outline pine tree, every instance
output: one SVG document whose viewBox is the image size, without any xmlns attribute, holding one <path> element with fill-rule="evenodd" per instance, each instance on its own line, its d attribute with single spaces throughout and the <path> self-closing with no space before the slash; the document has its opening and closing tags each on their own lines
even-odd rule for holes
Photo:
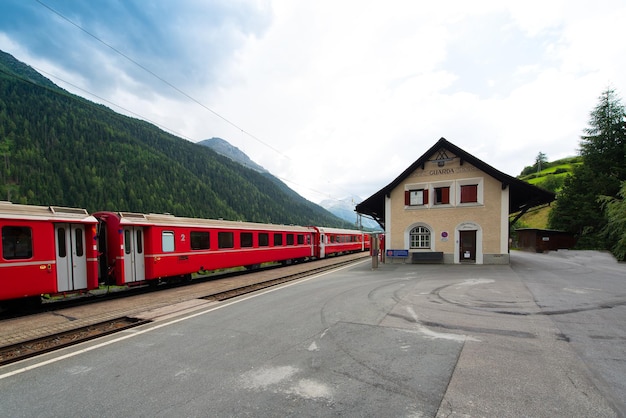
<svg viewBox="0 0 626 418">
<path fill-rule="evenodd" d="M 623 181 L 619 194 L 619 198 L 613 198 L 606 196 L 602 197 L 601 200 L 605 208 L 608 222 L 605 231 L 606 235 L 613 244 L 611 250 L 618 260 L 626 261 L 626 181 Z"/>
<path fill-rule="evenodd" d="M 545 153 L 541 152 L 539 152 L 536 158 L 536 162 L 535 163 L 536 167 L 536 171 L 539 172 L 544 168 L 546 168 L 545 165 L 547 162 L 547 157 Z"/>
<path fill-rule="evenodd" d="M 586 136 L 581 136 L 581 153 L 585 165 L 595 172 L 602 173 L 607 182 L 605 190 L 598 190 L 598 194 L 616 196 L 619 190 L 620 182 L 626 179 L 626 127 L 625 123 L 626 115 L 624 107 L 614 90 L 609 88 L 600 97 L 600 102 L 592 112 L 589 123 L 590 127 L 585 130 Z"/>
<path fill-rule="evenodd" d="M 600 200 L 600 196 L 617 197 L 620 189 L 620 183 L 626 179 L 626 126 L 624 122 L 626 118 L 624 107 L 613 89 L 609 88 L 599 97 L 599 103 L 590 114 L 589 127 L 584 131 L 586 135 L 581 137 L 580 152 L 583 159 L 583 165 L 575 169 L 571 177 L 566 180 L 553 209 L 550 214 L 549 224 L 551 228 L 560 229 L 573 233 L 578 236 L 578 247 L 607 249 L 614 246 L 615 237 L 609 237 L 604 233 L 608 220 Z"/>
</svg>

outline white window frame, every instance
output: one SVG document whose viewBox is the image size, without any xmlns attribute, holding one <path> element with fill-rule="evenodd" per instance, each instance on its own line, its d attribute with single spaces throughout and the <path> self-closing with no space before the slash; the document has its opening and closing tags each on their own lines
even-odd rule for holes
<svg viewBox="0 0 626 418">
<path fill-rule="evenodd" d="M 430 186 L 431 190 L 429 198 L 429 201 L 432 207 L 440 208 L 451 207 L 455 205 L 455 198 L 456 194 L 455 181 L 451 180 L 452 181 L 445 181 L 433 182 Z M 436 193 L 434 189 L 448 187 L 449 189 L 449 204 L 436 204 Z"/>
<path fill-rule="evenodd" d="M 430 207 L 431 203 L 431 199 L 429 187 L 429 183 L 419 183 L 415 184 L 406 184 L 404 188 L 405 192 L 410 192 L 409 203 L 411 204 L 405 206 L 406 209 L 417 209 L 426 208 Z M 417 197 L 417 193 L 414 198 L 414 192 L 422 192 L 419 194 L 421 203 L 413 203 L 413 199 Z M 428 198 L 428 203 L 424 204 L 423 202 L 424 198 L 423 194 L 424 190 L 427 190 L 429 195 Z M 404 196 L 401 197 L 404 199 Z"/>
<path fill-rule="evenodd" d="M 455 200 L 456 206 L 480 206 L 484 205 L 484 192 L 483 179 L 481 176 L 480 178 L 476 178 L 460 179 L 456 181 L 456 185 L 455 190 L 456 196 Z M 465 186 L 468 185 L 477 185 L 477 202 L 470 202 L 462 203 L 460 202 L 461 196 L 461 186 Z"/>
<path fill-rule="evenodd" d="M 169 230 L 165 230 L 161 232 L 162 242 L 162 252 L 174 252 L 175 250 L 175 235 L 174 231 Z"/>
<path fill-rule="evenodd" d="M 408 228 L 407 235 L 407 247 L 411 250 L 431 250 L 433 247 L 433 232 L 432 228 L 427 225 L 421 223 L 412 225 Z M 424 242 L 422 240 L 418 240 L 418 246 L 413 246 L 413 236 L 423 237 L 427 236 L 428 238 L 427 246 L 421 245 Z M 422 228 L 428 232 L 427 234 L 423 232 L 413 234 L 413 231 L 418 228 Z"/>
<path fill-rule="evenodd" d="M 424 206 L 424 190 L 428 190 L 426 189 L 418 189 L 416 190 L 409 190 L 409 206 Z"/>
</svg>

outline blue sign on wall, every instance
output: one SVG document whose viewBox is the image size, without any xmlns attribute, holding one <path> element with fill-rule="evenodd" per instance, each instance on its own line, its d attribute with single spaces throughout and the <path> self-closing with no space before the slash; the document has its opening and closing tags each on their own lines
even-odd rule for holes
<svg viewBox="0 0 626 418">
<path fill-rule="evenodd" d="M 389 249 L 385 251 L 387 256 L 388 257 L 407 258 L 409 255 L 409 251 L 404 249 Z"/>
</svg>

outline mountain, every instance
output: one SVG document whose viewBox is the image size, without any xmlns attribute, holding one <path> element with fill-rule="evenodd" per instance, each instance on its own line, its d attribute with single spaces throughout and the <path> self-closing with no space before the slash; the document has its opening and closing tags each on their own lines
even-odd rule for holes
<svg viewBox="0 0 626 418">
<path fill-rule="evenodd" d="M 332 199 L 327 199 L 321 202 L 320 205 L 334 215 L 350 223 L 356 227 L 357 218 L 357 214 L 355 211 L 356 204 L 361 203 L 362 199 L 357 196 L 349 196 L 340 200 Z M 361 224 L 365 229 L 372 230 L 380 230 L 382 229 L 378 223 L 372 219 L 361 217 Z"/>
<path fill-rule="evenodd" d="M 213 137 L 209 139 L 197 142 L 199 143 L 197 144 L 206 146 L 212 149 L 217 153 L 226 157 L 244 166 L 261 173 L 267 173 L 267 170 L 250 159 L 245 153 L 222 138 Z"/>
<path fill-rule="evenodd" d="M 169 213 L 174 215 L 274 223 L 344 227 L 348 224 L 293 191 L 268 175 L 243 166 L 205 146 L 196 144 L 170 134 L 145 121 L 121 115 L 102 105 L 97 104 L 63 90 L 25 64 L 2 51 L 0 58 L 0 199 L 27 204 L 80 207 L 92 212 L 98 210 Z"/>
</svg>

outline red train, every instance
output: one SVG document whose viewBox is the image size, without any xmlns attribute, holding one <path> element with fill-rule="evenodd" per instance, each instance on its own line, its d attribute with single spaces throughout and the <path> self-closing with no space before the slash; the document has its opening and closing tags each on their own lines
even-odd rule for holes
<svg viewBox="0 0 626 418">
<path fill-rule="evenodd" d="M 23 205 L 0 201 L 0 227 L 2 235 L 2 253 L 0 257 L 0 301 L 96 289 L 102 284 L 129 285 L 173 278 L 191 279 L 191 275 L 197 272 L 242 266 L 253 268 L 268 262 L 288 263 L 323 258 L 333 255 L 370 250 L 370 236 L 360 231 L 332 228 L 292 226 L 177 217 L 173 215 L 102 212 L 90 214 L 84 209 Z"/>
</svg>

